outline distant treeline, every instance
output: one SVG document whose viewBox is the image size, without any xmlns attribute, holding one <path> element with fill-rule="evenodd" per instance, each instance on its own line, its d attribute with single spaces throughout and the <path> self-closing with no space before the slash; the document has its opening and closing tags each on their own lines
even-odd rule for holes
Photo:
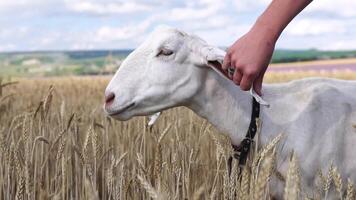
<svg viewBox="0 0 356 200">
<path fill-rule="evenodd" d="M 31 77 L 38 76 L 53 76 L 76 75 L 114 74 L 121 62 L 134 50 L 93 50 L 91 51 L 48 51 L 22 52 L 0 53 L 0 76 L 27 76 Z M 286 50 L 283 49 L 275 51 L 272 59 L 272 63 L 282 63 L 303 61 L 332 59 L 356 57 L 356 51 L 321 51 L 312 49 L 310 50 Z"/>
<path fill-rule="evenodd" d="M 272 59 L 272 63 L 282 63 L 304 61 L 319 60 L 356 57 L 356 50 L 346 51 L 322 51 L 314 49 L 306 50 L 295 50 L 281 49 L 277 49 L 274 53 Z M 123 50 L 105 50 L 73 51 L 53 51 L 31 52 L 22 52 L 4 53 L 0 53 L 0 59 L 7 56 L 22 55 L 24 58 L 33 56 L 36 57 L 50 57 L 53 55 L 57 55 L 59 54 L 67 56 L 69 59 L 78 60 L 88 60 L 106 57 L 110 55 L 114 57 L 123 59 L 133 51 L 132 49 L 127 49 Z"/>
<path fill-rule="evenodd" d="M 0 51 L 0 59 L 12 56 L 33 57 L 44 57 L 48 56 L 50 57 L 58 55 L 65 55 L 69 57 L 71 59 L 88 59 L 106 57 L 110 55 L 117 57 L 125 57 L 133 51 L 133 50 L 128 49 L 126 50 L 83 50 L 63 51 L 43 51 L 23 52 L 20 51 L 16 52 L 9 52 L 1 53 Z"/>
<path fill-rule="evenodd" d="M 275 50 L 274 55 L 273 53 L 272 63 L 282 63 L 295 62 L 302 61 L 323 60 L 330 59 L 347 58 L 352 58 L 356 57 L 356 50 L 350 51 L 322 51 L 313 49 L 307 50 L 286 50 L 280 49 L 282 50 Z"/>
<path fill-rule="evenodd" d="M 322 51 L 313 49 L 307 50 L 291 50 L 279 49 L 274 52 L 272 59 L 272 63 L 283 63 L 303 61 L 320 60 L 331 59 L 356 57 L 356 50 L 352 51 Z M 65 52 L 70 58 L 75 59 L 84 59 L 104 57 L 111 55 L 116 57 L 120 57 L 124 58 L 134 50 L 100 50 L 98 51 L 71 51 Z"/>
<path fill-rule="evenodd" d="M 98 50 L 94 51 L 68 51 L 63 53 L 67 54 L 71 59 L 88 59 L 93 58 L 106 57 L 110 55 L 117 57 L 123 57 L 123 58 L 130 54 L 133 50 Z"/>
</svg>

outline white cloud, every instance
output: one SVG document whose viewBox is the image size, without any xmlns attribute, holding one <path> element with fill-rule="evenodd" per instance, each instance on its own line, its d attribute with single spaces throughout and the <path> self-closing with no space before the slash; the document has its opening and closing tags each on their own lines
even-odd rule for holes
<svg viewBox="0 0 356 200">
<path fill-rule="evenodd" d="M 20 0 L 14 1 L 2 0 L 0 3 L 0 11 L 1 11 L 0 15 L 5 13 L 10 14 L 16 13 L 17 15 L 30 14 L 36 14 L 61 13 L 74 13 L 92 15 L 112 15 L 134 13 L 153 10 L 154 6 L 148 3 L 132 1 L 116 0 L 103 0 L 99 1 L 91 0 L 31 0 Z"/>
<path fill-rule="evenodd" d="M 307 12 L 312 13 L 323 12 L 335 15 L 335 16 L 348 17 L 355 17 L 356 15 L 356 1 L 354 0 L 336 0 L 338 1 L 332 0 L 317 0 L 319 1 L 314 1 L 310 4 L 306 10 Z"/>
<path fill-rule="evenodd" d="M 54 45 L 59 41 L 62 41 L 65 36 L 64 34 L 56 32 L 48 32 L 43 36 L 39 37 L 38 40 L 37 45 L 43 48 L 49 48 Z M 65 34 L 68 35 L 68 34 L 69 33 Z"/>
<path fill-rule="evenodd" d="M 260 8 L 266 8 L 267 6 L 271 1 L 272 0 L 252 0 L 254 1 L 248 0 L 235 0 L 233 4 L 234 4 L 236 11 L 240 13 L 243 12 L 251 12 L 255 11 Z"/>
<path fill-rule="evenodd" d="M 209 19 L 204 21 L 204 23 L 200 20 L 201 19 L 185 21 L 181 27 L 185 30 L 188 31 L 195 31 L 204 30 L 211 31 L 217 29 L 225 29 L 230 26 L 232 25 L 231 21 L 228 15 L 222 15 L 218 14 L 211 17 L 209 17 Z"/>
<path fill-rule="evenodd" d="M 285 31 L 286 31 L 286 33 L 292 36 L 303 36 L 312 35 L 314 36 L 326 34 L 338 34 L 345 33 L 347 30 L 347 24 L 338 20 L 317 19 L 305 18 L 307 19 L 303 19 L 297 20 L 291 23 Z"/>
<path fill-rule="evenodd" d="M 113 27 L 105 26 L 98 29 L 95 34 L 95 41 L 102 42 L 108 42 L 124 40 L 130 39 L 134 39 L 146 33 L 151 24 L 151 19 L 149 19 L 137 24 L 132 24 L 124 26 L 118 27 Z"/>
<path fill-rule="evenodd" d="M 4 39 L 6 40 L 8 38 L 15 38 L 20 39 L 24 37 L 31 32 L 30 28 L 25 26 L 18 26 L 20 27 L 15 27 L 0 29 L 0 39 Z"/>
<path fill-rule="evenodd" d="M 166 16 L 168 20 L 176 21 L 193 20 L 211 18 L 220 11 L 224 8 L 224 4 L 221 3 L 221 1 L 213 0 L 201 0 L 196 2 L 192 1 L 188 3 L 185 7 L 174 8 L 167 12 L 169 14 Z"/>
<path fill-rule="evenodd" d="M 191 8 L 187 7 L 189 8 L 176 8 L 171 10 L 170 13 L 170 14 L 168 19 L 177 21 L 188 20 L 197 19 L 201 19 L 206 18 L 216 13 L 218 9 L 217 9 L 213 7 L 198 9 Z"/>
<path fill-rule="evenodd" d="M 66 7 L 71 11 L 80 13 L 93 14 L 101 15 L 116 14 L 120 14 L 137 12 L 142 11 L 148 11 L 152 9 L 152 7 L 144 4 L 140 4 L 133 2 L 129 1 L 123 2 L 110 2 L 106 3 L 94 1 L 66 1 Z"/>
<path fill-rule="evenodd" d="M 206 29 L 196 30 L 192 32 L 205 40 L 210 44 L 215 45 L 221 47 L 228 47 L 233 44 L 236 40 L 244 34 L 250 29 L 251 25 L 247 24 L 235 25 L 230 24 L 230 25 L 224 28 L 210 29 Z"/>
<path fill-rule="evenodd" d="M 324 43 L 320 45 L 319 44 L 319 49 L 326 50 L 355 50 L 356 46 L 356 41 L 352 38 L 340 38 L 337 40 L 329 41 Z"/>
<path fill-rule="evenodd" d="M 93 44 L 87 43 L 75 43 L 70 46 L 70 50 L 91 50 L 95 49 L 95 46 Z"/>
<path fill-rule="evenodd" d="M 16 45 L 14 44 L 4 44 L 0 45 L 0 52 L 5 51 L 15 51 L 16 49 Z"/>
<path fill-rule="evenodd" d="M 34 1 L 28 0 L 24 0 L 12 1 L 8 1 L 4 0 L 6 1 L 0 1 L 0 9 L 1 11 L 5 11 L 11 9 L 12 9 L 29 5 L 37 5 L 43 3 L 45 3 L 45 1 L 37 0 L 32 0 Z"/>
<path fill-rule="evenodd" d="M 10 16 L 14 18 L 21 16 L 30 16 L 35 14 L 36 13 L 42 14 L 46 14 L 55 10 L 61 9 L 63 4 L 63 0 L 50 0 L 52 1 L 44 0 L 19 0 L 15 1 L 7 0 L 1 0 L 0 3 L 0 16 L 4 17 L 9 18 Z"/>
<path fill-rule="evenodd" d="M 0 37 L 1 51 L 7 50 L 82 49 L 129 48 L 136 47 L 149 33 L 157 24 L 167 24 L 198 35 L 205 39 L 210 43 L 220 46 L 228 46 L 249 30 L 258 16 L 272 0 L 198 0 L 194 1 L 186 0 L 172 0 L 168 1 L 160 0 L 55 0 L 0 0 Z M 356 34 L 356 0 L 320 0 L 313 2 L 288 26 L 277 45 L 277 48 L 309 48 L 336 49 L 351 48 L 356 49 L 356 44 L 354 38 Z"/>
</svg>

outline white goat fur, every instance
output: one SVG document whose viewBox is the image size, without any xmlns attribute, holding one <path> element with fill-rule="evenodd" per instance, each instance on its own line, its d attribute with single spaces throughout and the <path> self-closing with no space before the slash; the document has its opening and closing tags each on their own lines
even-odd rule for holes
<svg viewBox="0 0 356 200">
<path fill-rule="evenodd" d="M 202 117 L 206 119 L 221 131 L 229 135 L 233 144 L 238 145 L 245 136 L 250 121 L 251 109 L 251 97 L 248 92 L 243 91 L 211 66 L 208 61 L 215 61 L 222 62 L 225 52 L 215 47 L 210 46 L 200 38 L 185 33 L 172 28 L 160 27 L 154 31 L 146 41 L 127 57 L 107 87 L 106 93 L 113 92 L 116 96 L 114 103 L 106 108 L 106 112 L 110 114 L 134 102 L 136 105 L 112 117 L 121 120 L 127 120 L 134 116 L 143 115 L 149 115 L 175 106 L 186 106 Z M 353 126 L 356 122 L 356 82 L 321 78 L 311 78 L 279 84 L 264 84 L 263 89 L 263 98 L 270 103 L 270 108 L 262 107 L 260 117 L 262 122 L 260 137 L 260 145 L 265 145 L 280 133 L 284 133 L 285 137 L 279 146 L 278 161 L 278 170 L 283 174 L 287 172 L 288 159 L 293 149 L 299 158 L 303 185 L 307 192 L 310 185 L 312 185 L 318 169 L 326 172 L 331 163 L 337 166 L 343 178 L 347 177 L 356 182 L 356 153 L 355 149 L 356 141 L 356 130 Z M 172 50 L 174 54 L 167 56 L 158 54 L 162 48 Z M 282 191 L 282 185 L 277 183 L 273 189 L 279 197 Z"/>
</svg>

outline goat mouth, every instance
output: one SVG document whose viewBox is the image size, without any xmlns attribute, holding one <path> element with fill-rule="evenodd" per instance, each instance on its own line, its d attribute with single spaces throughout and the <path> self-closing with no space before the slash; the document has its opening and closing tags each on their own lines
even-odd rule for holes
<svg viewBox="0 0 356 200">
<path fill-rule="evenodd" d="M 134 102 L 130 104 L 114 112 L 108 113 L 110 117 L 111 116 L 115 116 L 120 114 L 135 106 L 135 103 Z"/>
</svg>

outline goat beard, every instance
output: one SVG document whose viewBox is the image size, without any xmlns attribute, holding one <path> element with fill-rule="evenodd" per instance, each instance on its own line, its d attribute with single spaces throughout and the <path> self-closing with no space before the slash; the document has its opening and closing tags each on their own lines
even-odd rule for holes
<svg viewBox="0 0 356 200">
<path fill-rule="evenodd" d="M 158 112 L 154 114 L 149 116 L 148 128 L 149 127 L 150 127 L 154 125 L 158 119 L 161 114 L 161 112 Z"/>
</svg>

